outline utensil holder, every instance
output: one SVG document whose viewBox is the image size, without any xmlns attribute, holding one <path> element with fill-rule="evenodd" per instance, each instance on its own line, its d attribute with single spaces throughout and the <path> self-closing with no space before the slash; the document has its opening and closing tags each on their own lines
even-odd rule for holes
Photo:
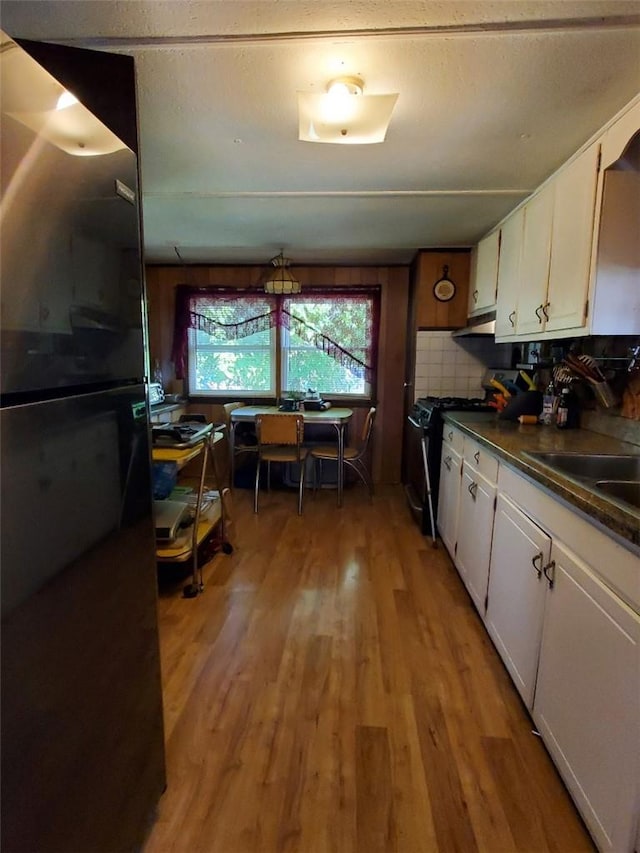
<svg viewBox="0 0 640 853">
<path fill-rule="evenodd" d="M 606 409 L 614 408 L 618 402 L 617 398 L 607 381 L 602 381 L 604 382 L 591 383 L 592 390 L 599 405 Z"/>
</svg>

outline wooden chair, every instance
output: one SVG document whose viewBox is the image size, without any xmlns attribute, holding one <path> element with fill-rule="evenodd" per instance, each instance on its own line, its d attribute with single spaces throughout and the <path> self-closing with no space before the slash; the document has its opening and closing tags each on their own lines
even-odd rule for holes
<svg viewBox="0 0 640 853">
<path fill-rule="evenodd" d="M 270 489 L 271 463 L 297 463 L 299 467 L 299 482 L 298 515 L 302 514 L 305 466 L 307 451 L 302 445 L 304 430 L 304 417 L 300 414 L 277 414 L 260 414 L 256 416 L 256 431 L 258 442 L 258 462 L 256 470 L 254 502 L 254 512 L 258 513 L 258 499 L 261 464 L 264 460 L 267 464 L 267 489 Z"/>
<path fill-rule="evenodd" d="M 365 461 L 371 439 L 376 412 L 376 408 L 371 406 L 364 422 L 359 444 L 354 446 L 348 446 L 344 448 L 344 465 L 353 469 L 368 488 L 372 499 L 374 491 L 373 482 Z M 320 465 L 320 476 L 322 476 L 322 461 L 338 461 L 338 448 L 336 444 L 331 445 L 321 445 L 311 448 L 310 454 L 314 462 L 314 490 L 317 482 L 316 465 Z"/>
</svg>

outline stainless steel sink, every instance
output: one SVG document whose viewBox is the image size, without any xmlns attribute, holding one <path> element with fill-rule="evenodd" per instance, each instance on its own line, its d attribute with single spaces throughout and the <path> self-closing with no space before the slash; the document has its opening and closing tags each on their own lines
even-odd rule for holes
<svg viewBox="0 0 640 853">
<path fill-rule="evenodd" d="M 556 452 L 533 451 L 522 454 L 563 475 L 595 493 L 627 509 L 631 509 L 640 516 L 640 454 L 625 454 L 615 455 L 574 452 Z"/>
<path fill-rule="evenodd" d="M 602 492 L 628 504 L 640 509 L 640 481 L 625 481 L 605 480 L 596 482 L 595 487 Z"/>
<path fill-rule="evenodd" d="M 640 481 L 640 455 L 627 454 L 618 455 L 591 454 L 576 452 L 553 452 L 533 451 L 524 454 L 535 460 L 564 474 L 580 480 L 596 482 L 611 481 Z"/>
</svg>

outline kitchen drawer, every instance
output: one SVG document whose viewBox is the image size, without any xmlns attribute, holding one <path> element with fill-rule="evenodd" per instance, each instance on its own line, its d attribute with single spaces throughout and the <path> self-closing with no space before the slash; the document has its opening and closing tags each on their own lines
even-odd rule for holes
<svg viewBox="0 0 640 853">
<path fill-rule="evenodd" d="M 443 431 L 443 456 L 445 448 L 450 448 L 460 455 L 462 455 L 464 447 L 464 435 L 461 431 L 450 425 L 445 423 Z"/>
<path fill-rule="evenodd" d="M 489 452 L 478 443 L 467 436 L 464 439 L 464 448 L 463 455 L 465 466 L 471 471 L 475 471 L 485 477 L 490 483 L 496 484 L 498 475 L 498 458 Z"/>
</svg>

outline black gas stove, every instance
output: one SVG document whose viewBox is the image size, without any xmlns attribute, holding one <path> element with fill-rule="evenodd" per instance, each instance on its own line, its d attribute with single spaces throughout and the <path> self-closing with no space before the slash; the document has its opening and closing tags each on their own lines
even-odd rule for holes
<svg viewBox="0 0 640 853">
<path fill-rule="evenodd" d="M 441 414 L 450 411 L 491 411 L 491 407 L 488 406 L 486 400 L 479 398 L 449 397 L 440 397 L 428 396 L 416 400 L 409 415 L 409 419 L 412 424 L 426 429 L 430 427 L 437 421 L 441 421 Z"/>
<path fill-rule="evenodd" d="M 424 534 L 433 536 L 435 543 L 438 501 L 443 423 L 442 415 L 446 412 L 465 411 L 494 412 L 485 399 L 456 397 L 427 397 L 416 399 L 408 417 L 408 423 L 406 455 L 407 459 L 405 489 L 410 507 Z"/>
</svg>

